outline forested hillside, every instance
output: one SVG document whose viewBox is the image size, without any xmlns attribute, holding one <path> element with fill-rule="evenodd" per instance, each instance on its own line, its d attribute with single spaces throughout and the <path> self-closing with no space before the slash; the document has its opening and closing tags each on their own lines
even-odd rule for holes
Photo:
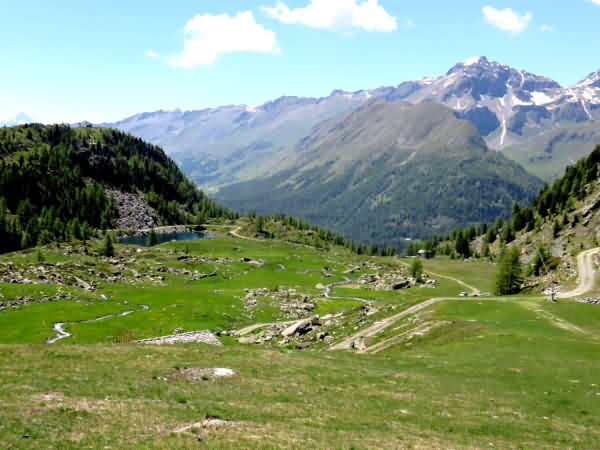
<svg viewBox="0 0 600 450">
<path fill-rule="evenodd" d="M 575 257 L 583 250 L 598 247 L 598 231 L 600 227 L 600 145 L 591 154 L 568 167 L 565 174 L 551 185 L 544 185 L 539 194 L 529 205 L 522 206 L 517 203 L 513 205 L 512 216 L 507 221 L 500 217 L 492 224 L 485 223 L 475 226 L 455 230 L 446 235 L 438 235 L 431 240 L 420 243 L 411 243 L 406 253 L 413 256 L 421 248 L 431 251 L 430 255 L 441 254 L 449 255 L 453 258 L 484 258 L 499 262 L 507 253 L 504 249 L 513 248 L 512 256 L 523 265 L 521 275 L 532 277 L 529 285 L 538 286 L 534 278 L 554 270 L 553 279 L 571 282 L 577 277 Z M 547 278 L 539 287 L 544 288 L 550 287 Z M 512 292 L 501 292 L 510 293 L 518 292 L 522 284 L 517 284 Z"/>
<path fill-rule="evenodd" d="M 158 147 L 116 130 L 95 128 L 72 128 L 67 125 L 51 125 L 33 124 L 0 129 L 0 251 L 9 251 L 59 240 L 89 237 L 94 229 L 113 228 L 117 213 L 111 198 L 104 191 L 109 187 L 125 192 L 144 194 L 146 200 L 158 213 L 165 224 L 189 223 L 219 216 L 236 217 L 235 213 L 212 202 L 187 179 L 172 160 Z"/>
<path fill-rule="evenodd" d="M 219 201 L 237 210 L 254 208 L 261 213 L 283 212 L 297 215 L 308 221 L 334 230 L 354 239 L 379 245 L 386 243 L 399 247 L 404 243 L 403 238 L 428 238 L 437 233 L 445 233 L 456 227 L 493 219 L 499 215 L 509 217 L 513 201 L 529 202 L 538 192 L 542 182 L 499 153 L 490 151 L 471 122 L 456 119 L 454 112 L 446 107 L 430 103 L 415 105 L 398 101 L 373 100 L 351 114 L 321 124 L 299 143 L 273 175 L 225 187 L 216 194 Z"/>
</svg>

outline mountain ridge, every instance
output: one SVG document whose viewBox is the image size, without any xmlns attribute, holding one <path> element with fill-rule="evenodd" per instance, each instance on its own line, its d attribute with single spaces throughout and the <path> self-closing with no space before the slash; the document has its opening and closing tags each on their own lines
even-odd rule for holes
<svg viewBox="0 0 600 450">
<path fill-rule="evenodd" d="M 180 110 L 149 112 L 131 116 L 118 122 L 101 124 L 123 130 L 163 147 L 199 186 L 211 188 L 268 175 L 277 168 L 283 154 L 289 153 L 295 143 L 311 133 L 312 129 L 320 123 L 351 112 L 372 99 L 379 98 L 389 101 L 404 100 L 414 104 L 425 102 L 437 102 L 454 109 L 458 118 L 469 120 L 474 123 L 490 148 L 500 150 L 526 142 L 531 137 L 550 132 L 557 127 L 565 128 L 600 118 L 600 71 L 592 73 L 578 83 L 566 88 L 549 78 L 492 61 L 485 57 L 478 57 L 455 64 L 443 75 L 402 82 L 398 85 L 351 91 L 335 89 L 327 97 L 306 97 L 284 96 L 256 106 L 235 105 L 187 111 Z"/>
</svg>

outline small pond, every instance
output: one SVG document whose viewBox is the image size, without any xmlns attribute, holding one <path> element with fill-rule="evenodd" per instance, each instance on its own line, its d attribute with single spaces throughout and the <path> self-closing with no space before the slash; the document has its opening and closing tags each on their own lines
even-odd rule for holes
<svg viewBox="0 0 600 450">
<path fill-rule="evenodd" d="M 214 235 L 196 232 L 174 232 L 170 233 L 157 233 L 158 243 L 160 244 L 174 240 L 177 241 L 182 241 L 213 238 Z M 146 235 L 136 235 L 119 238 L 116 241 L 121 244 L 144 246 L 147 244 L 148 236 Z"/>
</svg>

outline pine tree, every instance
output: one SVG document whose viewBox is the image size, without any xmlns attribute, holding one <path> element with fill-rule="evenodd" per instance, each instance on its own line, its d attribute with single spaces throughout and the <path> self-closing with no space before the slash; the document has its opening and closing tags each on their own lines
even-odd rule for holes
<svg viewBox="0 0 600 450">
<path fill-rule="evenodd" d="M 150 247 L 157 245 L 159 243 L 158 241 L 158 237 L 156 233 L 154 228 L 152 228 L 149 233 L 146 244 L 149 248 Z"/>
<path fill-rule="evenodd" d="M 522 276 L 522 267 L 520 261 L 520 252 L 517 247 L 513 247 L 510 249 L 503 249 L 499 262 L 499 269 L 496 277 L 495 286 L 495 295 L 510 295 L 518 293 L 520 290 L 523 279 Z"/>
<path fill-rule="evenodd" d="M 113 241 L 111 237 L 110 233 L 106 233 L 101 251 L 102 255 L 108 257 L 113 257 L 114 255 L 114 250 Z"/>
</svg>

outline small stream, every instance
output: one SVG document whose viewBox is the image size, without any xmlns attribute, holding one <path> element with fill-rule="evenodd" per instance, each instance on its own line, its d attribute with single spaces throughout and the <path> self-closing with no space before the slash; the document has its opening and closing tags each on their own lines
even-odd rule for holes
<svg viewBox="0 0 600 450">
<path fill-rule="evenodd" d="M 359 301 L 370 305 L 375 301 L 360 298 L 356 297 L 339 297 L 330 295 L 331 289 L 333 287 L 343 285 L 353 281 L 345 277 L 345 280 L 340 282 L 333 283 L 326 285 L 323 294 L 324 297 L 331 299 L 347 299 Z"/>
<path fill-rule="evenodd" d="M 141 309 L 135 310 L 131 310 L 125 311 L 121 313 L 115 314 L 111 314 L 96 318 L 87 320 L 76 321 L 70 322 L 59 322 L 54 324 L 53 330 L 57 332 L 56 336 L 47 340 L 46 343 L 48 344 L 52 344 L 62 339 L 72 336 L 72 334 L 64 330 L 63 326 L 78 323 L 90 323 L 100 321 L 108 318 L 115 317 L 121 317 L 129 315 L 138 312 L 149 310 L 149 306 L 145 305 L 139 305 Z"/>
</svg>

